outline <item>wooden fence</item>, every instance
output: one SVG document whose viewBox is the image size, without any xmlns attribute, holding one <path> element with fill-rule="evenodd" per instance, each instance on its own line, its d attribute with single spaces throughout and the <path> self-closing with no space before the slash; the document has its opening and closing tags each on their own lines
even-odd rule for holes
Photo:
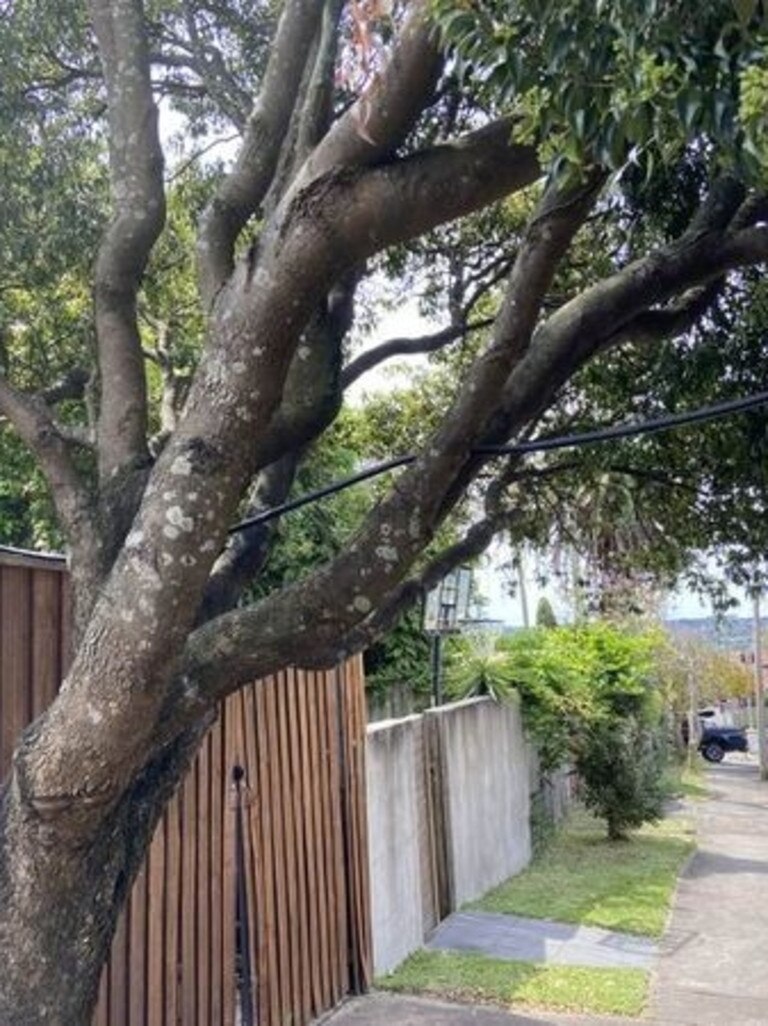
<svg viewBox="0 0 768 1026">
<path fill-rule="evenodd" d="M 70 620 L 71 610 L 65 560 L 61 557 L 36 555 L 0 548 L 0 781 L 7 775 L 13 750 L 20 731 L 49 705 L 55 695 L 69 660 Z"/>
<path fill-rule="evenodd" d="M 355 660 L 336 670 L 321 674 L 293 669 L 246 687 L 227 699 L 193 766 L 163 817 L 118 926 L 109 962 L 103 974 L 94 1026 L 302 1026 L 349 994 L 364 991 L 371 977 L 371 955 L 364 752 L 366 720 L 361 662 Z M 17 732 L 52 699 L 66 661 L 68 601 L 63 565 L 0 551 L 0 758 L 4 776 Z"/>
</svg>

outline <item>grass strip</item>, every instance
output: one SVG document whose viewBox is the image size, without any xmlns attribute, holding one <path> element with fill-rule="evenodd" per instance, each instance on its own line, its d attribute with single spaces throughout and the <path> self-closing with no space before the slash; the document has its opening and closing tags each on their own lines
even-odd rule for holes
<svg viewBox="0 0 768 1026">
<path fill-rule="evenodd" d="M 409 957 L 394 973 L 376 980 L 376 986 L 389 991 L 440 997 L 451 1000 L 499 1005 L 503 1007 L 520 1006 L 586 1014 L 638 1016 L 642 1013 L 648 997 L 649 973 L 633 969 L 606 969 L 536 964 L 496 959 L 477 954 L 435 951 L 420 951 Z"/>
<path fill-rule="evenodd" d="M 526 870 L 491 891 L 471 907 L 491 912 L 511 914 L 600 927 L 651 937 L 659 937 L 663 932 L 679 872 L 694 847 L 691 824 L 682 818 L 673 817 L 634 832 L 628 841 L 610 842 L 606 840 L 604 826 L 584 810 L 577 809 L 546 850 Z"/>
<path fill-rule="evenodd" d="M 703 800 L 709 797 L 711 793 L 706 781 L 699 756 L 689 765 L 683 764 L 673 770 L 668 778 L 668 786 L 673 797 L 683 797 L 696 800 Z"/>
</svg>

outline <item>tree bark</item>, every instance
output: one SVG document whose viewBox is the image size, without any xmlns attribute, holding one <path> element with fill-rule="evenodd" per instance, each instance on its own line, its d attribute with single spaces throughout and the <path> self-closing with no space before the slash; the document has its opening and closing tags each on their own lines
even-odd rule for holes
<svg viewBox="0 0 768 1026">
<path fill-rule="evenodd" d="M 211 721 L 208 716 L 169 743 L 141 769 L 116 803 L 89 833 L 87 843 L 78 843 L 71 831 L 77 820 L 78 804 L 92 820 L 92 796 L 73 798 L 73 814 L 63 821 L 56 811 L 30 805 L 22 775 L 16 770 L 0 796 L 0 950 L 3 962 L 0 977 L 0 1023 L 6 1026 L 89 1026 L 96 1003 L 101 972 L 108 955 L 118 918 L 142 862 L 161 813 L 186 770 Z"/>
<path fill-rule="evenodd" d="M 230 551 L 215 567 L 240 502 L 257 475 L 282 460 L 284 491 L 298 450 L 332 418 L 339 400 L 341 344 L 348 312 L 329 301 L 370 257 L 537 182 L 541 171 L 534 148 L 513 143 L 511 121 L 500 120 L 458 139 L 399 157 L 397 151 L 431 101 L 442 59 L 425 0 L 412 3 L 390 60 L 356 102 L 322 135 L 333 61 L 322 16 L 338 17 L 336 0 L 286 0 L 258 100 L 246 125 L 243 150 L 202 218 L 198 250 L 201 302 L 206 318 L 207 338 L 185 407 L 156 460 L 148 450 L 146 384 L 136 310 L 137 293 L 164 218 L 162 162 L 142 0 L 89 0 L 107 87 L 114 218 L 103 238 L 95 271 L 95 312 L 101 385 L 98 434 L 99 493 L 93 503 L 64 437 L 47 409 L 0 381 L 0 410 L 12 419 L 45 470 L 74 550 L 79 626 L 76 659 L 56 702 L 22 737 L 0 806 L 0 1026 L 86 1026 L 115 924 L 162 808 L 185 770 L 220 698 L 241 684 L 291 664 L 330 665 L 375 636 L 407 600 L 466 555 L 478 553 L 507 518 L 501 504 L 452 548 L 408 578 L 440 526 L 488 459 L 474 449 L 524 429 L 593 353 L 648 324 L 648 310 L 768 256 L 768 231 L 761 226 L 728 231 L 743 191 L 727 182 L 684 238 L 593 285 L 544 320 L 541 311 L 561 259 L 594 203 L 603 175 L 564 195 L 551 188 L 522 237 L 492 339 L 466 377 L 447 418 L 335 560 L 249 609 L 231 609 L 251 558 L 263 553 Z M 265 215 L 247 252 L 237 247 L 247 224 L 259 210 Z M 340 312 L 341 322 L 309 337 L 313 318 L 327 321 Z M 194 628 L 207 594 L 212 620 Z M 290 180 L 273 185 L 282 163 Z M 301 82 L 309 80 L 311 94 L 300 100 Z M 297 117 L 297 139 L 285 144 Z"/>
</svg>

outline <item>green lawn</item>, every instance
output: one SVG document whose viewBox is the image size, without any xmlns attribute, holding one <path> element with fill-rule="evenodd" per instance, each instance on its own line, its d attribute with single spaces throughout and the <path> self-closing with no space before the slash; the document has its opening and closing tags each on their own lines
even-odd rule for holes
<svg viewBox="0 0 768 1026">
<path fill-rule="evenodd" d="M 655 937 L 662 934 L 679 872 L 694 846 L 690 824 L 677 816 L 634 832 L 628 841 L 608 843 L 604 825 L 583 810 L 576 810 L 548 848 L 527 870 L 489 893 L 472 907 L 486 910 L 602 927 Z M 649 975 L 646 971 L 544 965 L 495 959 L 472 953 L 420 951 L 405 961 L 394 973 L 377 981 L 382 989 L 439 996 L 449 999 L 512 1006 L 536 1007 L 587 1014 L 641 1015 L 647 999 Z M 674 782 L 677 795 L 689 787 L 700 787 L 698 780 L 682 777 Z"/>
<path fill-rule="evenodd" d="M 697 756 L 691 765 L 684 764 L 674 769 L 668 776 L 668 785 L 672 796 L 680 796 L 697 800 L 706 799 L 710 794 L 710 790 L 706 783 L 701 757 Z"/>
<path fill-rule="evenodd" d="M 520 915 L 602 927 L 653 937 L 662 935 L 679 871 L 694 847 L 690 824 L 681 818 L 672 818 L 634 832 L 628 841 L 608 843 L 605 837 L 604 826 L 583 810 L 574 810 L 567 824 L 547 849 L 527 870 L 496 888 L 472 906 L 487 911 Z"/>
<path fill-rule="evenodd" d="M 589 1014 L 641 1015 L 647 999 L 649 975 L 644 971 L 599 969 L 564 966 L 546 966 L 488 958 L 477 954 L 433 951 L 420 951 L 411 956 L 392 974 L 377 980 L 377 986 L 386 990 L 437 996 L 448 999 L 479 1003 L 491 1003 L 503 1006 L 532 1007 Z"/>
</svg>

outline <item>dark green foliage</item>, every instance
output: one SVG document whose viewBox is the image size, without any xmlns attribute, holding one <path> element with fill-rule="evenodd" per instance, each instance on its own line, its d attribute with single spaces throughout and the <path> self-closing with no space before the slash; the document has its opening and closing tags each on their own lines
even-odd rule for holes
<svg viewBox="0 0 768 1026">
<path fill-rule="evenodd" d="M 666 4 L 653 0 L 612 0 L 608 2 L 577 0 L 543 3 L 538 0 L 476 0 L 471 5 L 450 0 L 434 0 L 444 35 L 455 51 L 461 74 L 480 79 L 483 96 L 516 111 L 521 136 L 539 145 L 542 157 L 555 173 L 578 173 L 592 160 L 617 171 L 630 161 L 650 175 L 657 164 L 675 157 L 687 140 L 707 138 L 716 154 L 759 176 L 765 139 L 764 121 L 756 113 L 765 95 L 765 75 L 762 64 L 765 21 L 760 5 L 723 0 Z"/>
<path fill-rule="evenodd" d="M 277 521 L 276 535 L 266 567 L 249 593 L 251 599 L 261 598 L 276 588 L 302 577 L 308 569 L 329 560 L 340 551 L 371 502 L 371 495 L 363 486 L 343 491 L 333 496 L 306 506 Z M 342 416 L 309 450 L 297 471 L 290 498 L 301 495 L 349 475 L 358 469 L 357 457 L 346 419 Z"/>
<path fill-rule="evenodd" d="M 556 835 L 556 824 L 547 806 L 543 793 L 539 789 L 531 798 L 529 821 L 530 825 L 532 854 L 534 859 L 539 858 L 547 849 Z"/>
<path fill-rule="evenodd" d="M 364 655 L 367 687 L 373 697 L 379 696 L 394 686 L 404 686 L 409 689 L 416 705 L 428 703 L 431 686 L 430 661 L 430 642 L 421 625 L 421 610 L 413 607 L 403 615 L 393 629 L 379 641 L 368 648 Z"/>
<path fill-rule="evenodd" d="M 659 819 L 662 814 L 665 795 L 664 788 L 665 751 L 660 739 L 660 731 L 634 716 L 612 717 L 589 724 L 575 740 L 575 764 L 583 784 L 585 805 L 606 821 L 609 839 L 622 840 L 628 830 Z"/>
<path fill-rule="evenodd" d="M 662 711 L 660 671 L 662 648 L 657 633 L 635 634 L 602 622 L 586 625 L 525 631 L 501 640 L 493 653 L 467 653 L 455 665 L 452 677 L 457 693 L 477 693 L 485 683 L 485 691 L 499 697 L 514 690 L 520 697 L 525 725 L 537 748 L 543 772 L 551 771 L 572 760 L 585 783 L 587 804 L 606 821 L 610 838 L 622 837 L 626 829 L 656 819 L 661 811 L 665 754 L 661 738 Z"/>
<path fill-rule="evenodd" d="M 538 603 L 536 613 L 536 627 L 557 627 L 557 621 L 550 602 L 546 597 L 542 597 Z"/>
</svg>

